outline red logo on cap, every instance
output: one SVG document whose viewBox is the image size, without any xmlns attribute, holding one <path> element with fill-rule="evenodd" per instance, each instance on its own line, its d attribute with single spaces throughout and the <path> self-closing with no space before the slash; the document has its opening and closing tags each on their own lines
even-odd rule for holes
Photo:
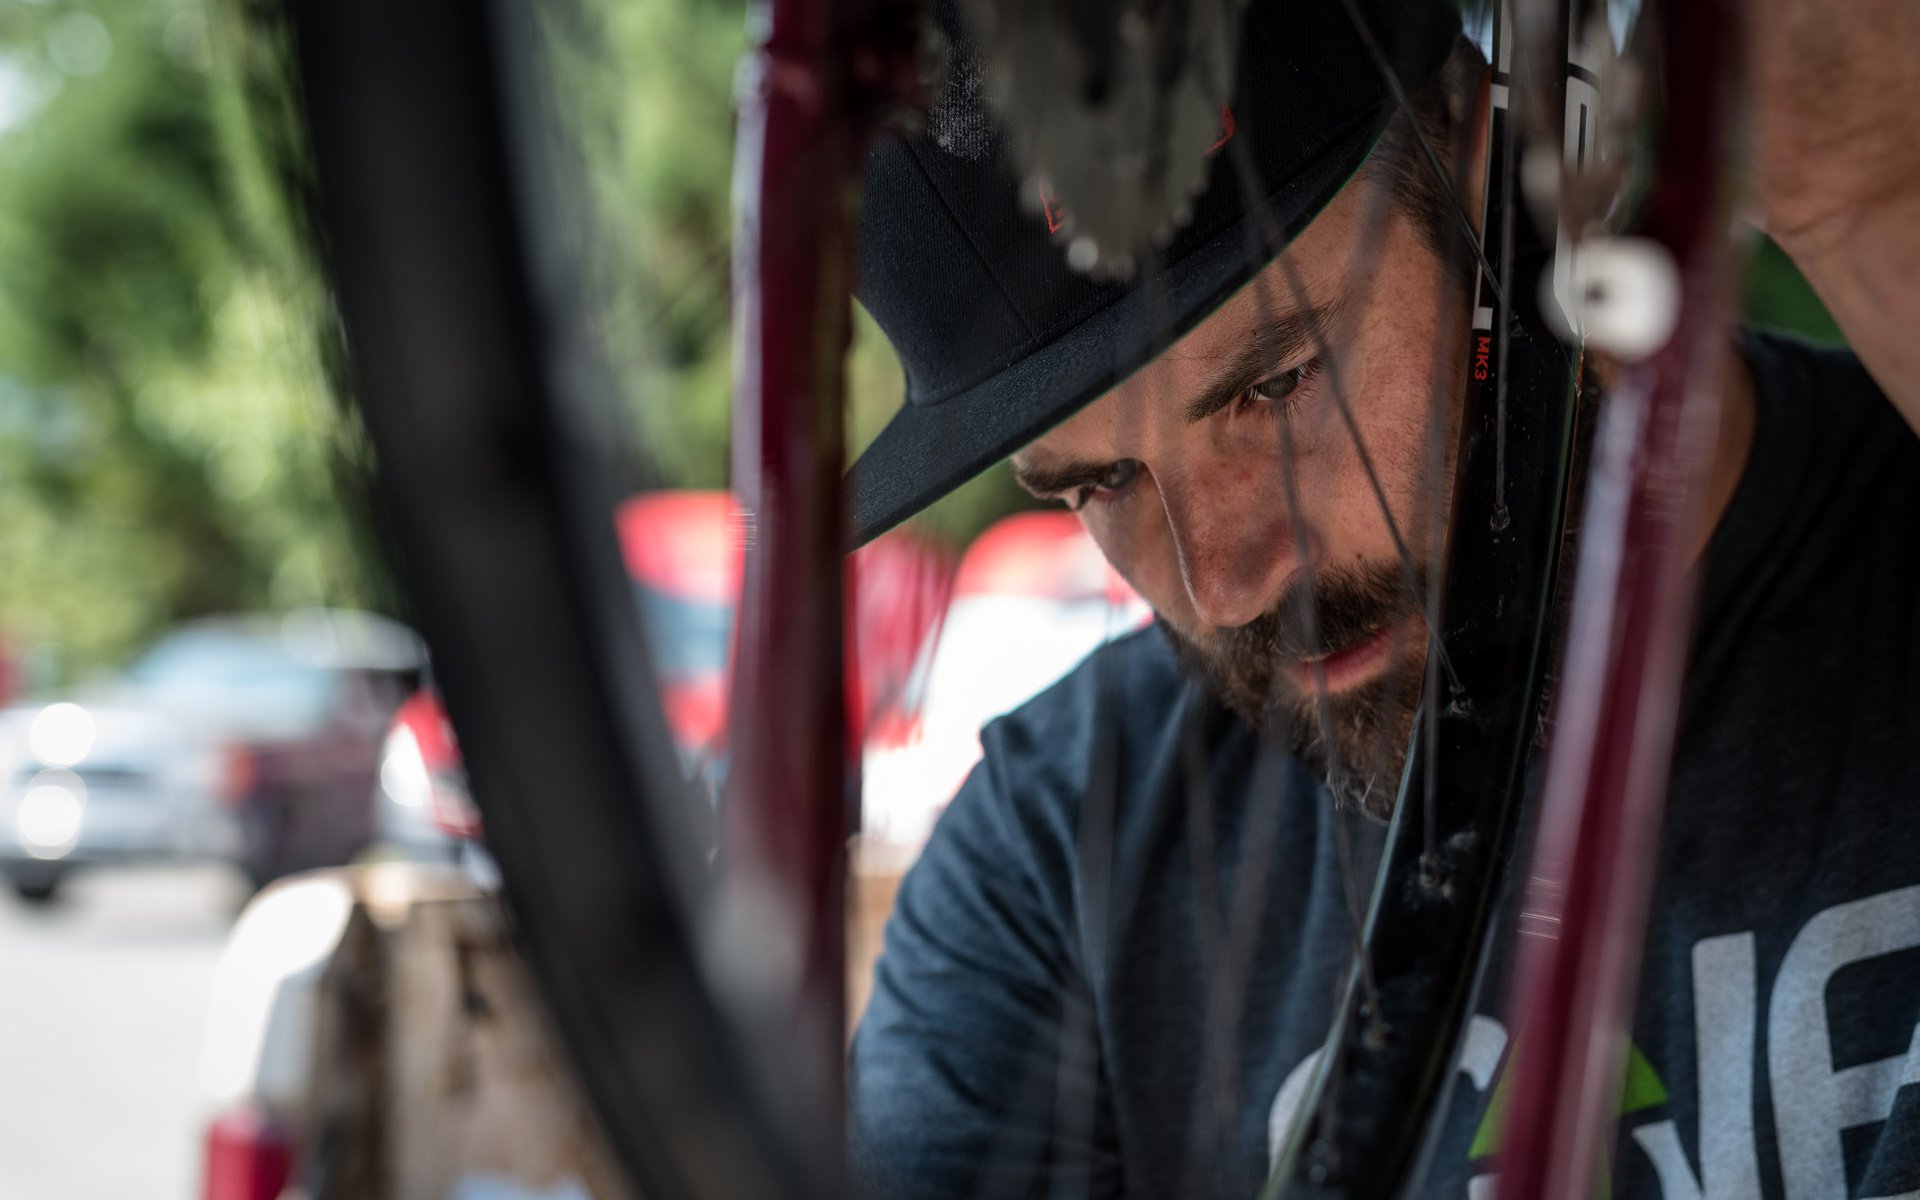
<svg viewBox="0 0 1920 1200">
<path fill-rule="evenodd" d="M 1221 111 L 1221 121 L 1219 135 L 1206 152 L 1207 156 L 1211 156 L 1227 143 L 1234 135 L 1236 126 L 1234 116 L 1230 107 L 1223 104 Z"/>
</svg>

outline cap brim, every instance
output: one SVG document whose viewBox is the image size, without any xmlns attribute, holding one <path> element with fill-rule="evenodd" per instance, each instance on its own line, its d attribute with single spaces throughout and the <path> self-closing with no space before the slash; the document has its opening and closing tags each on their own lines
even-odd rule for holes
<svg viewBox="0 0 1920 1200">
<path fill-rule="evenodd" d="M 975 386 L 930 405 L 904 404 L 848 473 L 850 548 L 858 548 L 919 512 L 1112 389 L 1195 326 L 1259 272 L 1325 207 L 1363 164 L 1392 116 L 1393 104 L 1384 101 L 1350 122 L 1308 166 L 1264 198 L 1264 213 L 1243 215 L 1177 262 L 1161 267 L 1151 278 L 1052 341 Z M 1035 403 L 1036 396 L 1059 397 L 1056 403 Z"/>
</svg>

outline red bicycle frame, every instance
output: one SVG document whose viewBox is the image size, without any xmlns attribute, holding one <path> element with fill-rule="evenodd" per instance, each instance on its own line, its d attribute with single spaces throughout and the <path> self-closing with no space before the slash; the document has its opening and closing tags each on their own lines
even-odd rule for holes
<svg viewBox="0 0 1920 1200">
<path fill-rule="evenodd" d="M 807 1069 L 819 1071 L 821 1111 L 837 1113 L 845 1003 L 846 845 L 859 798 L 857 751 L 847 729 L 843 648 L 852 577 L 840 569 L 844 544 L 843 362 L 850 339 L 853 220 L 864 148 L 880 114 L 912 95 L 917 5 L 883 7 L 866 0 L 765 0 L 749 19 L 755 40 L 740 71 L 734 258 L 734 477 L 750 522 L 730 700 L 734 734 L 726 810 L 731 851 L 742 860 L 729 885 L 755 891 L 770 883 L 799 942 L 790 1009 Z"/>
</svg>

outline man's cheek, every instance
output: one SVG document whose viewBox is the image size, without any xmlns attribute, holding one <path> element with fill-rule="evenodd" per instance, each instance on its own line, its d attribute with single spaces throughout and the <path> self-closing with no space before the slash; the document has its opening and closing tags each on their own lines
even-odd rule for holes
<svg viewBox="0 0 1920 1200">
<path fill-rule="evenodd" d="M 1113 569 L 1140 595 L 1157 614 L 1172 622 L 1177 630 L 1190 631 L 1194 624 L 1178 557 L 1156 501 L 1149 496 L 1132 497 L 1123 513 L 1112 511 L 1113 505 L 1105 506 L 1107 511 L 1082 510 L 1081 519 Z"/>
<path fill-rule="evenodd" d="M 1339 418 L 1327 402 L 1309 401 L 1297 405 L 1286 415 L 1274 418 L 1271 443 L 1259 460 L 1257 473 L 1263 493 L 1280 496 L 1294 495 L 1305 514 L 1312 516 L 1330 475 L 1329 451 L 1338 449 Z"/>
</svg>

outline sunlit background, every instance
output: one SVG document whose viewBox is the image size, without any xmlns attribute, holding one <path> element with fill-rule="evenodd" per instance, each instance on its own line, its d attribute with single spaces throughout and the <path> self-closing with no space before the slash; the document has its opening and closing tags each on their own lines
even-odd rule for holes
<svg viewBox="0 0 1920 1200">
<path fill-rule="evenodd" d="M 424 661 L 385 565 L 367 484 L 371 453 L 341 397 L 343 355 L 297 197 L 305 180 L 284 53 L 263 0 L 0 0 L 0 703 L 0 869 L 0 1198 L 196 1197 L 207 1126 L 253 1067 L 220 1033 L 247 1020 L 244 1008 L 210 1007 L 223 946 L 253 887 L 294 870 L 367 857 L 446 857 L 485 871 L 466 846 L 477 828 Z M 637 449 L 631 490 L 655 493 L 613 514 L 649 627 L 680 650 L 666 705 L 690 769 L 713 771 L 731 582 L 737 567 L 710 531 L 724 526 L 727 450 L 730 98 L 745 16 L 738 0 L 576 0 L 551 29 L 552 101 L 565 120 L 601 273 L 597 335 Z M 936 573 L 942 610 L 921 613 L 876 694 L 912 687 L 911 703 L 870 713 L 867 773 L 869 837 L 904 858 L 972 759 L 977 724 L 1059 675 L 1094 644 L 1138 624 L 1145 612 L 1057 518 L 1005 518 L 1028 507 L 996 470 L 918 521 L 888 571 Z M 863 317 L 851 369 L 853 442 L 872 437 L 902 389 L 891 355 Z M 1829 337 L 1832 329 L 1778 252 L 1762 248 L 1752 294 L 1757 318 Z"/>
</svg>

